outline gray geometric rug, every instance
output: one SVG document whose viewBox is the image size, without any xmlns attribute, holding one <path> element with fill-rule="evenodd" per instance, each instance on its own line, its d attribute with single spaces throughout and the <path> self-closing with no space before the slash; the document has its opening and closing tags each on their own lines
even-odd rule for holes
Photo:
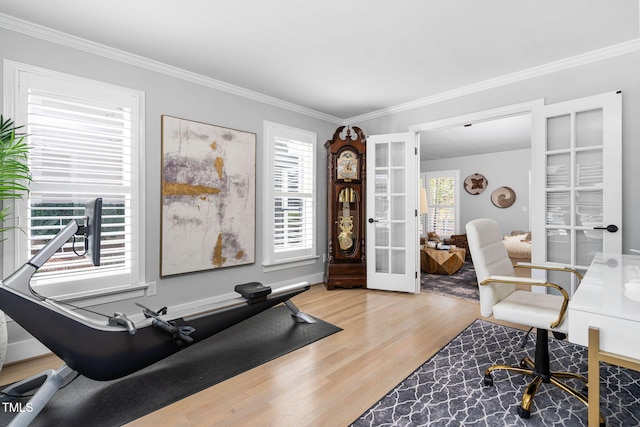
<svg viewBox="0 0 640 427">
<path fill-rule="evenodd" d="M 587 426 L 587 406 L 550 384 L 542 384 L 534 399 L 529 420 L 520 418 L 515 410 L 531 377 L 503 371 L 493 371 L 494 387 L 486 387 L 482 384 L 485 369 L 495 363 L 516 364 L 526 355 L 533 358 L 536 336 L 530 336 L 524 351 L 520 345 L 525 332 L 481 320 L 477 320 L 352 423 L 354 427 L 370 426 L 521 426 L 525 427 L 550 426 Z M 601 412 L 608 427 L 627 426 L 640 426 L 640 373 L 601 362 Z M 555 371 L 572 371 L 587 376 L 587 351 L 586 347 L 550 338 L 551 369 Z M 578 380 L 567 380 L 568 384 L 579 390 L 583 388 Z"/>
<path fill-rule="evenodd" d="M 473 302 L 479 302 L 479 295 L 477 279 L 472 261 L 466 261 L 460 270 L 452 275 L 446 275 L 432 274 L 421 272 L 421 290 L 425 292 L 429 292 L 447 296 L 451 296 L 457 298 Z"/>
</svg>

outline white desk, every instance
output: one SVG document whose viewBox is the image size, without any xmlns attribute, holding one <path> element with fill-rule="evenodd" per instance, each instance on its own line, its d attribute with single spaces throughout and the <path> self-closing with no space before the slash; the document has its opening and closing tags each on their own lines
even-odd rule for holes
<svg viewBox="0 0 640 427">
<path fill-rule="evenodd" d="M 598 252 L 569 304 L 568 311 L 569 322 L 568 337 L 569 341 L 586 346 L 590 344 L 589 339 L 591 327 L 591 345 L 589 352 L 589 426 L 597 426 L 599 410 L 599 360 L 639 370 L 640 364 L 640 283 L 629 283 L 631 276 L 628 270 L 634 266 L 640 266 L 640 256 L 603 253 Z"/>
</svg>

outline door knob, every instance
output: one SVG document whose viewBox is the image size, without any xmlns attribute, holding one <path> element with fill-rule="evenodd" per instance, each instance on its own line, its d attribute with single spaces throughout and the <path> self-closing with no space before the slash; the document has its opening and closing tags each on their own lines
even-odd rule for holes
<svg viewBox="0 0 640 427">
<path fill-rule="evenodd" d="M 611 224 L 606 227 L 594 227 L 594 229 L 600 229 L 605 230 L 609 232 L 613 233 L 617 232 L 619 228 L 615 225 Z"/>
<path fill-rule="evenodd" d="M 378 220 L 371 218 L 369 218 L 368 221 L 370 223 L 379 222 Z"/>
</svg>

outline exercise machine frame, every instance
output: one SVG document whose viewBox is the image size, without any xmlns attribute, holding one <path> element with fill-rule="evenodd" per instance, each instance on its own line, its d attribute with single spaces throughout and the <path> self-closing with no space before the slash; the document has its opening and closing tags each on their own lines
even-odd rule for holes
<svg viewBox="0 0 640 427">
<path fill-rule="evenodd" d="M 316 322 L 312 317 L 302 312 L 290 301 L 292 297 L 309 289 L 311 284 L 304 282 L 278 288 L 272 292 L 266 287 L 268 294 L 255 299 L 241 296 L 230 300 L 172 313 L 165 311 L 155 312 L 141 305 L 145 318 L 136 324 L 121 312 L 104 318 L 90 317 L 60 303 L 33 293 L 29 283 L 32 275 L 72 237 L 80 231 L 76 221 L 72 221 L 24 265 L 0 283 L 0 309 L 64 361 L 64 365 L 56 371 L 50 370 L 14 384 L 3 390 L 0 401 L 5 401 L 38 389 L 29 401 L 31 407 L 29 412 L 20 412 L 12 421 L 10 426 L 28 425 L 53 396 L 68 375 L 74 372 L 95 380 L 103 381 L 117 379 L 133 373 L 280 303 L 284 303 L 295 317 L 306 324 Z"/>
</svg>

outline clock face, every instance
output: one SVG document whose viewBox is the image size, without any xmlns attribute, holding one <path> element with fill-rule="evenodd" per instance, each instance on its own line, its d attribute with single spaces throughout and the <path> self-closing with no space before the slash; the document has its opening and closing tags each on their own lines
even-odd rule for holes
<svg viewBox="0 0 640 427">
<path fill-rule="evenodd" d="M 358 159 L 356 155 L 351 151 L 342 151 L 337 160 L 337 179 L 344 180 L 351 180 L 358 179 Z"/>
</svg>

